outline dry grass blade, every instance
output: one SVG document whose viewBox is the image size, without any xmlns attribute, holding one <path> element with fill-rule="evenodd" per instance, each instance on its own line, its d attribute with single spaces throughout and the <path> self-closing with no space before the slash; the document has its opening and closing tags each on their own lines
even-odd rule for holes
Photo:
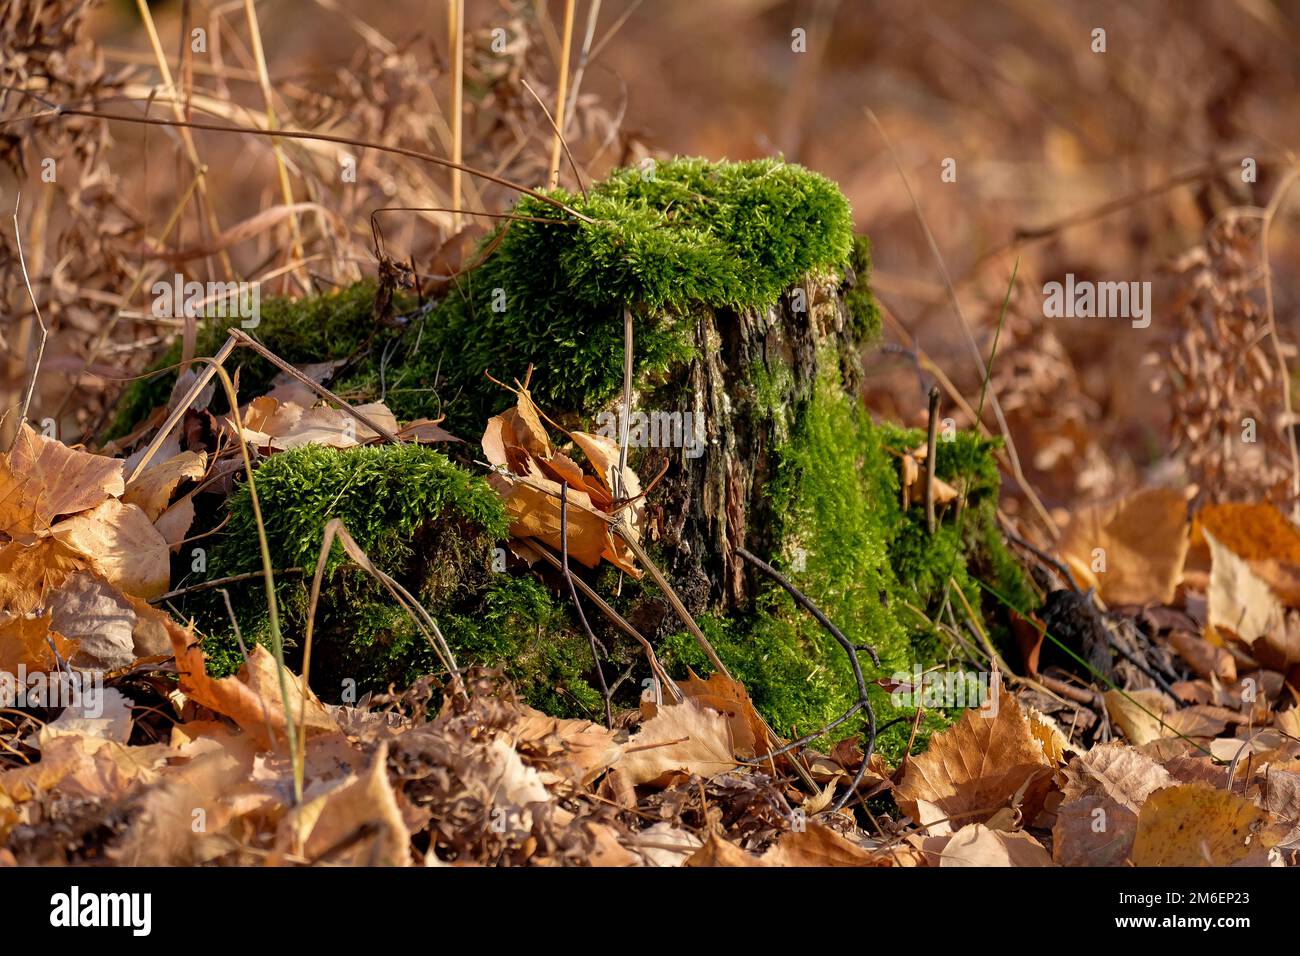
<svg viewBox="0 0 1300 956">
<path fill-rule="evenodd" d="M 561 53 L 557 69 L 558 77 L 555 114 L 553 124 L 555 128 L 551 153 L 548 184 L 553 189 L 558 186 L 561 153 L 566 114 L 566 101 L 568 82 L 569 63 L 572 44 L 576 0 L 565 0 L 565 6 Z"/>
<path fill-rule="evenodd" d="M 19 428 L 27 419 L 32 399 L 44 354 L 45 347 L 48 339 L 48 331 L 28 275 L 19 227 L 18 216 L 21 193 L 16 196 L 13 218 L 16 245 L 19 261 L 26 289 L 31 302 L 40 331 L 40 337 L 28 388 L 21 407 L 18 424 Z"/>
</svg>

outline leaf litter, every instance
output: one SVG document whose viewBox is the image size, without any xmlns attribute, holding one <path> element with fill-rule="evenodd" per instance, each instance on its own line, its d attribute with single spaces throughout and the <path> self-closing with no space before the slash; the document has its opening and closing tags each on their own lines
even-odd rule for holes
<svg viewBox="0 0 1300 956">
<path fill-rule="evenodd" d="M 343 449 L 381 437 L 345 412 L 318 405 L 284 385 L 219 423 L 216 453 L 174 443 L 127 484 L 123 461 L 64 446 L 24 425 L 12 450 L 0 458 L 0 666 L 10 673 L 94 675 L 102 680 L 100 707 L 16 710 L 4 719 L 7 759 L 0 773 L 0 860 L 10 863 L 345 865 L 871 866 L 1283 865 L 1300 847 L 1300 724 L 1296 702 L 1300 535 L 1271 505 L 1211 506 L 1189 518 L 1184 496 L 1159 489 L 1077 515 L 1058 549 L 1064 565 L 1108 604 L 1169 612 L 1152 633 L 1183 672 L 1172 685 L 1102 687 L 1098 700 L 1114 736 L 1090 740 L 1035 708 L 1038 699 L 996 681 L 993 699 L 971 709 L 894 768 L 873 752 L 856 801 L 837 813 L 828 809 L 863 762 L 856 742 L 844 739 L 827 754 L 801 751 L 813 789 L 789 773 L 743 685 L 721 674 L 679 680 L 680 701 L 644 701 L 609 728 L 593 721 L 552 717 L 520 703 L 500 672 L 473 668 L 435 710 L 433 678 L 349 708 L 323 704 L 296 674 L 286 675 L 289 709 L 304 739 L 305 791 L 296 800 L 278 665 L 258 644 L 235 676 L 211 678 L 196 633 L 149 603 L 171 584 L 167 557 L 190 523 L 171 519 L 244 441 L 265 456 L 310 442 Z M 513 408 L 489 420 L 480 443 L 522 551 L 543 546 L 593 569 L 605 562 L 633 577 L 642 572 L 613 525 L 641 534 L 640 479 L 620 464 L 618 444 L 603 436 L 560 429 L 571 445 L 558 446 L 524 384 Z M 428 419 L 403 426 L 378 402 L 359 411 L 410 440 L 459 441 Z M 1123 575 L 1093 566 L 1095 550 L 1122 555 Z M 561 539 L 560 489 L 569 507 L 567 536 Z M 918 475 L 925 449 L 907 455 Z"/>
</svg>

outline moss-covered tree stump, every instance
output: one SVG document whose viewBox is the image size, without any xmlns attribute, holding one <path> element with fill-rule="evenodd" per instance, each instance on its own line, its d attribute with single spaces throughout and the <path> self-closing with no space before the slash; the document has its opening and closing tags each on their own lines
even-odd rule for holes
<svg viewBox="0 0 1300 956">
<path fill-rule="evenodd" d="M 944 662 L 953 648 L 931 620 L 970 605 L 980 626 L 999 631 L 990 589 L 1023 608 L 1033 600 L 994 528 L 998 478 L 988 442 L 960 433 L 939 444 L 936 475 L 963 490 L 963 509 L 948 508 L 934 534 L 927 533 L 920 505 L 904 507 L 899 462 L 925 436 L 872 421 L 856 397 L 861 351 L 878 332 L 866 241 L 854 238 L 849 206 L 835 184 L 805 169 L 771 161 L 730 164 L 681 159 L 646 171 L 621 171 L 583 196 L 556 194 L 590 223 L 532 197 L 519 201 L 516 218 L 484 243 L 485 259 L 438 300 L 420 308 L 399 300 L 392 315 L 373 315 L 374 289 L 366 285 L 302 303 L 267 302 L 258 333 L 270 348 L 293 362 L 345 359 L 331 387 L 353 399 L 383 398 L 401 418 L 446 414 L 446 428 L 472 441 L 468 447 L 296 451 L 270 457 L 258 475 L 276 562 L 285 567 L 311 567 L 326 520 L 339 515 L 374 558 L 424 599 L 462 663 L 501 664 L 531 701 L 553 711 L 598 713 L 589 652 L 563 591 L 528 570 L 493 563 L 506 519 L 472 459 L 486 420 L 514 400 L 484 375 L 521 380 L 533 365 L 532 397 L 552 418 L 569 426 L 617 435 L 623 385 L 624 315 L 632 316 L 634 351 L 630 461 L 645 482 L 663 472 L 647 503 L 649 549 L 732 670 L 779 733 L 806 732 L 836 717 L 856 696 L 846 655 L 782 590 L 756 576 L 736 555 L 744 546 L 782 569 L 853 641 L 878 647 L 886 674 Z M 326 697 L 345 679 L 376 687 L 436 668 L 436 659 L 382 593 L 339 562 L 326 601 L 313 673 Z M 706 668 L 706 661 L 658 591 L 607 569 L 587 575 L 594 586 L 660 648 L 669 666 Z M 236 494 L 210 574 L 217 577 L 257 567 L 246 494 Z M 208 595 L 187 603 L 231 664 L 229 627 Z M 166 398 L 169 383 L 136 387 L 123 402 L 118 426 L 126 426 Z M 270 382 L 271 368 L 246 357 L 240 380 L 249 396 Z M 305 608 L 305 583 L 282 583 L 291 628 Z M 246 631 L 260 637 L 257 595 L 250 587 L 240 605 Z M 600 628 L 616 659 L 634 666 L 638 655 Z M 199 348 L 215 352 L 225 332 L 206 329 Z M 895 712 L 883 690 L 874 702 L 884 718 Z M 882 742 L 896 750 L 908 727 Z M 639 680 L 623 682 L 634 700 Z"/>
</svg>

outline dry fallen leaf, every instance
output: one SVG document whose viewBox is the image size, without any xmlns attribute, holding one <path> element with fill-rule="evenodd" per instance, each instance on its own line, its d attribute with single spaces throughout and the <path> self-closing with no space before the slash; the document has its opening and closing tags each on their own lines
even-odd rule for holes
<svg viewBox="0 0 1300 956">
<path fill-rule="evenodd" d="M 284 741 L 286 721 L 275 660 L 261 644 L 254 645 L 245 664 L 235 676 L 214 679 L 207 674 L 202 649 L 193 633 L 168 619 L 164 623 L 174 651 L 182 691 L 199 703 L 231 719 L 267 750 Z M 305 690 L 298 675 L 288 674 L 286 678 L 289 691 L 288 705 L 296 727 L 300 729 L 305 722 L 308 734 L 338 733 L 338 726 L 311 690 Z"/>
<path fill-rule="evenodd" d="M 764 865 L 800 867 L 819 866 L 854 867 L 859 866 L 887 866 L 892 864 L 889 857 L 879 855 L 846 839 L 830 828 L 808 820 L 803 831 L 791 831 L 782 834 L 776 845 L 768 850 L 761 858 Z"/>
<path fill-rule="evenodd" d="M 570 778 L 585 786 L 593 782 L 622 756 L 625 745 L 616 742 L 618 733 L 586 720 L 554 718 L 527 706 L 518 705 L 518 715 L 507 731 L 514 740 L 515 747 L 527 755 L 548 758 L 548 765 L 567 771 Z"/>
<path fill-rule="evenodd" d="M 656 716 L 644 723 L 639 731 L 629 742 L 627 750 L 616 766 L 628 786 L 647 785 L 664 787 L 693 773 L 708 778 L 737 766 L 732 751 L 732 738 L 727 718 L 719 712 L 687 702 L 659 707 Z"/>
<path fill-rule="evenodd" d="M 689 671 L 689 679 L 677 683 L 684 696 L 695 704 L 716 710 L 727 718 L 732 734 L 732 747 L 737 756 L 749 758 L 769 752 L 766 726 L 754 707 L 743 685 L 719 672 L 712 673 L 707 680 L 701 680 L 693 671 Z"/>
<path fill-rule="evenodd" d="M 53 671 L 61 660 L 66 663 L 76 652 L 77 644 L 51 629 L 50 612 L 43 615 L 27 615 L 0 611 L 0 670 L 12 675 L 18 674 L 20 666 L 30 673 Z"/>
<path fill-rule="evenodd" d="M 612 475 L 617 470 L 618 446 L 606 437 L 577 432 L 570 433 L 598 473 L 588 477 L 574 461 L 552 447 L 539 413 L 525 388 L 516 392 L 517 405 L 488 420 L 481 442 L 485 457 L 495 470 L 488 480 L 503 498 L 511 521 L 510 534 L 515 538 L 534 537 L 556 552 L 563 549 L 561 493 L 566 484 L 567 544 L 570 557 L 589 568 L 597 567 L 604 559 L 637 579 L 642 575 L 626 542 L 609 525 L 614 505 Z M 637 499 L 624 507 L 630 510 L 631 523 L 623 522 L 626 533 L 639 542 L 644 505 Z M 630 468 L 623 469 L 623 492 L 634 499 L 640 493 L 640 483 Z"/>
<path fill-rule="evenodd" d="M 1171 603 L 1181 576 L 1189 541 L 1186 501 L 1181 491 L 1165 488 L 1143 490 L 1112 506 L 1094 506 L 1077 512 L 1072 518 L 1058 546 L 1058 551 L 1082 585 L 1095 587 L 1106 602 L 1115 605 L 1132 604 Z"/>
<path fill-rule="evenodd" d="M 1147 799 L 1139 814 L 1132 858 L 1135 866 L 1229 866 L 1252 862 L 1256 865 L 1267 865 L 1268 849 L 1276 843 L 1279 835 L 1270 827 L 1267 813 L 1246 799 L 1230 792 L 1194 785 L 1180 785 L 1156 792 Z"/>
<path fill-rule="evenodd" d="M 170 561 L 168 544 L 139 507 L 109 498 L 93 509 L 63 520 L 52 528 L 53 537 L 68 548 L 78 553 L 112 584 L 129 594 L 148 599 L 167 593 L 170 580 Z"/>
<path fill-rule="evenodd" d="M 47 605 L 51 613 L 51 628 L 78 642 L 79 647 L 72 661 L 75 666 L 105 671 L 126 667 L 136 660 L 134 633 L 138 619 L 134 609 L 117 588 L 93 572 L 84 571 L 72 574 L 47 597 Z"/>
<path fill-rule="evenodd" d="M 1205 536 L 1211 555 L 1210 587 L 1208 593 L 1208 622 L 1217 632 L 1228 632 L 1249 645 L 1284 625 L 1284 612 L 1281 604 L 1267 583 L 1253 573 L 1249 563 L 1219 543 L 1212 534 L 1206 532 Z"/>
<path fill-rule="evenodd" d="M 1124 866 L 1130 857 L 1138 819 L 1136 811 L 1105 796 L 1087 795 L 1066 801 L 1058 808 L 1053 829 L 1053 861 L 1060 866 L 1084 866 L 1113 867 Z"/>
<path fill-rule="evenodd" d="M 1109 717 L 1134 746 L 1142 746 L 1150 742 L 1174 734 L 1164 723 L 1164 717 L 1175 709 L 1175 703 L 1158 689 L 1150 688 L 1130 691 L 1109 690 L 1103 696 Z"/>
<path fill-rule="evenodd" d="M 185 451 L 167 460 L 152 464 L 128 484 L 121 499 L 124 504 L 137 504 L 145 513 L 151 522 L 156 521 L 167 509 L 172 500 L 172 496 L 182 482 L 202 480 L 207 468 L 207 455 L 203 452 Z"/>
<path fill-rule="evenodd" d="M 25 541 L 48 534 L 58 517 L 83 512 L 124 491 L 123 461 L 73 449 L 42 435 L 23 423 L 9 452 L 0 456 L 0 529 L 14 539 Z"/>
<path fill-rule="evenodd" d="M 895 795 L 900 807 L 915 819 L 921 819 L 918 801 L 923 801 L 939 810 L 939 816 L 951 818 L 955 826 L 982 821 L 1018 797 L 1024 804 L 1026 819 L 1032 820 L 1050 781 L 1052 766 L 1015 698 L 1001 687 L 996 716 L 988 716 L 988 711 L 968 709 L 955 725 L 933 736 L 926 752 L 907 761 Z"/>
<path fill-rule="evenodd" d="M 1029 834 L 991 829 L 983 824 L 975 823 L 963 827 L 952 835 L 943 850 L 939 862 L 940 867 L 1046 867 L 1055 865 L 1044 847 Z"/>
<path fill-rule="evenodd" d="M 1272 504 L 1223 503 L 1206 506 L 1197 513 L 1192 532 L 1192 548 L 1200 562 L 1212 561 L 1207 538 L 1211 535 L 1217 543 L 1248 564 L 1255 575 L 1265 581 L 1289 607 L 1300 607 L 1300 531 Z"/>
<path fill-rule="evenodd" d="M 44 538 L 29 547 L 15 541 L 0 549 L 0 606 L 19 613 L 28 613 L 42 607 L 47 593 L 62 583 L 72 572 L 88 569 L 91 565 L 87 558 L 53 538 Z"/>
<path fill-rule="evenodd" d="M 296 808 L 282 820 L 277 836 L 277 848 L 314 860 L 340 865 L 379 866 L 406 866 L 410 864 L 409 833 L 401 815 L 396 796 L 387 774 L 388 744 L 381 741 L 366 772 L 346 779 L 319 796 Z"/>
</svg>

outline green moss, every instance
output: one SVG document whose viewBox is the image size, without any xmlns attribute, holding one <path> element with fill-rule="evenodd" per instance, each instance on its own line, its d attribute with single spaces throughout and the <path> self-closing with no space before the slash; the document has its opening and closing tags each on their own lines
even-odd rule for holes
<svg viewBox="0 0 1300 956">
<path fill-rule="evenodd" d="M 980 577 L 1025 607 L 1034 597 L 996 530 L 998 475 L 991 444 L 966 434 L 939 444 L 937 474 L 968 493 L 960 521 L 949 509 L 933 537 L 925 531 L 922 508 L 900 505 L 898 456 L 922 442 L 921 432 L 874 424 L 851 396 L 860 346 L 879 335 L 880 314 L 870 291 L 871 244 L 853 234 L 849 205 L 833 182 L 799 167 L 769 160 L 733 164 L 684 159 L 659 164 L 651 175 L 621 170 L 583 195 L 553 194 L 593 221 L 581 222 L 539 199 L 523 198 L 513 220 L 484 240 L 482 264 L 462 276 L 443 300 L 384 323 L 373 317 L 373 284 L 297 303 L 267 300 L 257 334 L 271 349 L 296 364 L 345 359 L 332 388 L 356 400 L 382 397 L 401 419 L 446 413 L 449 429 L 471 438 L 510 398 L 483 374 L 510 381 L 535 363 L 534 398 L 553 415 L 591 415 L 621 390 L 624 309 L 636 316 L 637 387 L 662 405 L 671 369 L 693 357 L 699 309 L 765 308 L 810 274 L 851 272 L 845 299 L 849 333 L 818 359 L 824 374 L 809 401 L 787 409 L 791 370 L 777 366 L 747 369 L 746 413 L 774 427 L 777 466 L 766 486 L 776 527 L 761 531 L 774 544 L 772 558 L 853 640 L 877 646 L 883 665 L 869 679 L 945 661 L 951 649 L 930 622 L 956 586 L 997 637 L 999 616 L 975 581 Z M 536 580 L 492 572 L 489 554 L 506 529 L 500 504 L 483 481 L 433 451 L 409 447 L 336 451 L 312 448 L 270 457 L 256 474 L 277 566 L 313 568 L 326 519 L 339 516 L 378 566 L 400 578 L 434 614 L 462 664 L 503 664 L 527 700 L 553 713 L 598 712 L 600 701 L 590 682 L 590 651 L 568 605 Z M 701 626 L 780 732 L 806 731 L 830 721 L 855 699 L 851 671 L 841 648 L 777 586 L 764 582 L 752 607 L 726 618 L 704 616 Z M 367 686 L 402 683 L 437 666 L 429 645 L 382 589 L 335 553 L 318 625 L 312 670 L 326 685 L 343 674 Z M 219 576 L 258 568 L 257 547 L 246 488 L 231 496 L 231 517 L 209 569 Z M 166 399 L 172 376 L 132 387 L 118 415 L 120 433 Z M 209 650 L 220 667 L 238 666 L 224 611 L 208 593 L 200 619 L 210 631 Z M 248 639 L 266 639 L 265 604 L 254 582 L 238 592 L 237 611 Z M 288 578 L 279 585 L 289 638 L 302 633 L 308 582 Z M 275 371 L 253 356 L 240 356 L 242 394 L 264 392 Z M 697 647 L 683 634 L 665 641 L 665 661 L 707 669 Z M 907 722 L 885 734 L 881 750 L 897 757 L 911 729 Z M 210 355 L 226 337 L 219 323 L 201 331 L 198 351 Z M 872 697 L 881 723 L 902 715 L 877 686 Z M 931 714 L 926 729 L 941 725 L 945 715 Z"/>
<path fill-rule="evenodd" d="M 861 343 L 873 342 L 879 335 L 881 326 L 881 315 L 868 281 L 872 268 L 871 243 L 867 236 L 855 236 L 850 263 L 856 280 L 845 293 L 844 300 L 852 322 L 853 339 Z"/>
<path fill-rule="evenodd" d="M 962 432 L 939 444 L 937 476 L 967 489 L 967 509 L 960 521 L 950 512 L 932 537 L 926 530 L 922 506 L 901 507 L 898 456 L 924 442 L 924 433 L 874 423 L 844 392 L 833 365 L 824 374 L 789 440 L 780 447 L 777 474 L 767 488 L 780 521 L 774 562 L 853 642 L 873 645 L 882 660 L 879 672 L 861 655 L 868 680 L 943 663 L 952 653 L 946 639 L 929 622 L 941 604 L 950 578 L 977 610 L 983 596 L 972 575 L 986 573 L 1010 594 L 1027 596 L 1027 583 L 999 539 L 993 519 L 999 480 L 992 452 L 995 444 Z M 778 731 L 794 736 L 831 722 L 856 700 L 856 687 L 847 655 L 834 639 L 777 585 L 765 583 L 752 611 L 726 620 L 710 619 L 705 630 L 729 669 L 748 687 L 758 707 Z M 668 639 L 663 657 L 673 664 L 707 670 L 707 662 L 688 634 L 677 634 Z M 899 758 L 912 729 L 908 720 L 884 732 L 878 746 L 891 759 Z M 912 714 L 893 705 L 888 692 L 873 684 L 868 688 L 880 724 Z M 922 731 L 941 727 L 953 714 L 930 713 Z M 835 738 L 860 730 L 865 722 L 856 719 L 835 732 Z"/>
<path fill-rule="evenodd" d="M 861 243 L 855 246 L 850 208 L 836 184 L 804 168 L 772 160 L 732 163 L 679 159 L 658 164 L 651 174 L 625 169 L 592 186 L 586 198 L 558 191 L 552 194 L 594 221 L 586 224 L 535 198 L 523 197 L 513 212 L 529 219 L 510 222 L 484 240 L 485 262 L 464 276 L 437 307 L 410 315 L 408 325 L 378 325 L 372 314 L 373 283 L 361 283 L 338 293 L 296 301 L 267 299 L 255 335 L 273 351 L 295 364 L 346 358 L 334 390 L 361 399 L 382 398 L 403 419 L 446 413 L 450 430 L 473 434 L 506 402 L 502 391 L 483 376 L 486 370 L 502 381 L 523 376 L 530 362 L 540 367 L 535 398 L 553 413 L 579 413 L 601 406 L 621 388 L 623 308 L 637 313 L 637 373 L 647 383 L 693 353 L 694 307 L 765 307 L 811 271 L 870 266 Z M 122 435 L 168 398 L 174 375 L 162 375 L 130 386 L 108 433 Z M 237 353 L 243 396 L 265 392 L 275 370 L 260 358 Z M 212 355 L 226 339 L 226 322 L 215 321 L 201 327 L 197 354 Z M 855 321 L 870 327 L 874 308 L 864 284 L 854 300 Z M 180 360 L 178 344 L 153 367 L 162 368 Z"/>
<path fill-rule="evenodd" d="M 409 357 L 414 377 L 432 381 L 440 368 L 438 392 L 457 399 L 446 406 L 450 427 L 473 430 L 504 403 L 502 391 L 484 378 L 485 369 L 500 379 L 522 378 L 530 361 L 540 367 L 534 397 L 552 413 L 587 412 L 604 404 L 621 388 L 623 308 L 632 308 L 637 316 L 636 345 L 639 381 L 646 383 L 692 354 L 695 307 L 759 307 L 776 302 L 782 292 L 812 270 L 844 268 L 852 254 L 851 212 L 841 192 L 828 179 L 799 167 L 768 160 L 729 164 L 684 159 L 658 164 L 651 179 L 634 170 L 624 170 L 593 186 L 587 198 L 558 191 L 555 195 L 595 221 L 587 225 L 536 199 L 521 199 L 514 212 L 541 221 L 513 221 L 485 242 L 492 255 L 460 283 L 425 323 L 418 352 Z M 398 394 L 393 405 L 400 415 L 417 411 Z M 364 388 L 364 373 L 349 383 Z"/>
<path fill-rule="evenodd" d="M 416 594 L 435 619 L 461 667 L 502 666 L 522 698 L 551 714 L 599 716 L 602 697 L 588 680 L 592 657 L 587 639 L 569 617 L 569 609 L 536 580 L 494 570 L 494 547 L 507 531 L 502 502 L 485 481 L 424 446 L 404 445 L 335 450 L 313 445 L 270 457 L 256 470 L 256 482 L 274 566 L 314 569 L 328 519 L 338 516 L 374 564 Z M 337 699 L 347 685 L 361 691 L 407 686 L 419 676 L 444 670 L 426 637 L 382 586 L 349 560 L 337 543 L 327 564 L 327 581 L 316 616 L 312 663 L 313 685 L 328 699 Z M 208 570 L 221 576 L 259 569 L 258 544 L 248 488 L 242 485 L 231 497 L 227 533 L 214 551 Z M 224 604 L 208 596 L 187 607 L 210 632 L 204 644 L 213 673 L 232 673 L 243 662 L 236 638 L 225 617 Z M 260 580 L 235 585 L 234 604 L 245 643 L 271 641 Z M 282 578 L 277 588 L 285 635 L 303 634 L 309 602 L 309 578 Z"/>
<path fill-rule="evenodd" d="M 373 317 L 374 282 L 361 282 L 336 292 L 300 299 L 269 297 L 261 302 L 259 323 L 248 331 L 287 361 L 301 365 L 331 360 L 366 360 L 366 365 L 377 368 L 374 346 L 395 337 L 397 329 L 378 325 Z M 154 409 L 167 403 L 177 373 L 159 374 L 133 382 L 124 392 L 107 433 L 110 439 L 127 433 Z M 240 396 L 250 398 L 265 393 L 278 370 L 273 365 L 248 350 L 237 350 L 225 366 L 233 374 L 238 368 Z M 233 319 L 204 321 L 198 328 L 195 355 L 213 356 L 225 342 Z M 181 360 L 181 345 L 178 340 L 151 368 L 150 372 L 171 367 Z M 217 407 L 225 408 L 224 392 L 214 398 Z"/>
<path fill-rule="evenodd" d="M 466 533 L 487 543 L 505 536 L 507 522 L 500 498 L 484 479 L 451 462 L 443 453 L 423 445 L 406 444 L 351 448 L 341 451 L 313 444 L 269 457 L 256 469 L 256 484 L 274 561 L 280 566 L 315 568 L 326 522 L 332 517 L 341 518 L 352 536 L 381 568 L 405 568 L 417 557 L 416 544 L 435 522 L 443 529 L 468 527 Z M 226 574 L 259 567 L 257 535 L 247 484 L 239 486 L 230 496 L 227 532 L 213 557 Z M 330 568 L 344 560 L 339 545 L 332 554 Z"/>
</svg>

